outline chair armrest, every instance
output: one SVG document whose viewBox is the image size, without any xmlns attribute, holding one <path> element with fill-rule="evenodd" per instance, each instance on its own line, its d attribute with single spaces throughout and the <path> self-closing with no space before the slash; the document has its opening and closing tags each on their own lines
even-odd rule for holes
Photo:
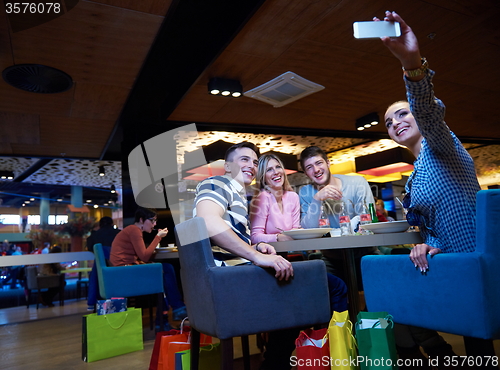
<svg viewBox="0 0 500 370">
<path fill-rule="evenodd" d="M 499 298 L 495 292 L 498 288 L 489 289 L 492 284 L 486 276 L 485 265 L 481 253 L 457 253 L 439 254 L 429 259 L 429 269 L 427 273 L 423 274 L 413 266 L 408 256 L 363 256 L 361 263 L 364 291 L 367 307 L 371 311 L 386 311 L 393 315 L 395 322 L 422 327 L 455 334 L 479 337 L 487 337 L 491 331 L 472 318 L 484 314 L 485 308 L 494 304 L 498 307 Z"/>
<path fill-rule="evenodd" d="M 159 262 L 139 265 L 110 267 L 102 267 L 102 271 L 103 281 L 99 280 L 100 291 L 104 298 L 119 297 L 127 297 L 159 293 L 163 292 L 163 277 L 162 266 Z"/>
</svg>

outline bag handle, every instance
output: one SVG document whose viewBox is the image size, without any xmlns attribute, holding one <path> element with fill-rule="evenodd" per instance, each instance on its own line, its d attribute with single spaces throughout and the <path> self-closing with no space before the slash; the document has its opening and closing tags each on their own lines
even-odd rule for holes
<svg viewBox="0 0 500 370">
<path fill-rule="evenodd" d="M 180 334 L 183 334 L 184 328 L 184 324 L 185 322 L 188 318 L 189 317 L 185 317 L 182 321 L 180 327 Z"/>
<path fill-rule="evenodd" d="M 353 326 L 352 322 L 349 320 L 348 320 L 344 323 L 347 323 L 347 329 L 351 338 L 352 342 L 356 348 L 358 348 L 357 343 L 357 342 L 354 335 L 352 330 Z"/>
<path fill-rule="evenodd" d="M 109 315 L 105 315 L 105 320 L 106 318 L 107 323 L 112 329 L 116 330 L 121 328 L 126 323 L 128 316 L 128 312 L 126 312 L 125 317 L 125 318 L 121 324 L 119 326 L 115 327 L 112 326 L 111 323 L 108 318 Z"/>
<path fill-rule="evenodd" d="M 322 348 L 320 347 L 318 347 L 315 343 L 315 342 L 316 341 L 309 337 L 305 331 L 301 331 L 299 338 L 302 336 L 303 337 L 305 337 L 310 340 L 314 347 L 318 348 Z M 322 346 L 324 346 L 324 345 L 328 339 L 328 330 L 322 339 Z"/>
<path fill-rule="evenodd" d="M 389 314 L 384 318 L 390 325 L 390 328 L 393 328 L 394 326 L 393 316 Z M 371 328 L 375 328 L 381 325 L 380 320 L 380 318 L 378 321 L 373 324 Z M 358 325 L 362 324 L 361 323 L 361 321 L 358 321 Z"/>
</svg>

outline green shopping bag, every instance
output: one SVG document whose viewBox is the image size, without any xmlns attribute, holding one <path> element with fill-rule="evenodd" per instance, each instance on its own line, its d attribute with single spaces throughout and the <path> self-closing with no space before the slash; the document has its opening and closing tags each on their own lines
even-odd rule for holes
<svg viewBox="0 0 500 370">
<path fill-rule="evenodd" d="M 394 324 L 392 316 L 385 312 L 361 312 L 357 315 L 356 330 L 356 334 L 361 370 L 382 370 L 397 369 L 397 353 L 394 334 Z"/>
<path fill-rule="evenodd" d="M 206 346 L 200 347 L 199 362 L 198 370 L 219 370 L 221 362 L 221 352 L 220 343 L 217 343 Z M 190 370 L 191 358 L 191 349 L 183 351 L 176 352 L 175 357 L 175 370 Z"/>
<path fill-rule="evenodd" d="M 140 308 L 128 308 L 127 311 L 103 315 L 91 314 L 83 316 L 82 345 L 82 359 L 86 362 L 91 362 L 143 349 L 142 313 Z"/>
</svg>

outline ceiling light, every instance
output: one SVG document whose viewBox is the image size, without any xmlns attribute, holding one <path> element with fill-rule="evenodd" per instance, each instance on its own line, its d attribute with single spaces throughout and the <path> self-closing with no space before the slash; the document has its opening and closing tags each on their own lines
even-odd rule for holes
<svg viewBox="0 0 500 370">
<path fill-rule="evenodd" d="M 85 203 L 90 203 L 93 201 L 89 199 L 85 201 L 87 202 Z"/>
<path fill-rule="evenodd" d="M 105 170 L 104 166 L 99 166 L 99 176 L 105 176 Z"/>
<path fill-rule="evenodd" d="M 116 189 L 114 185 L 111 185 L 110 190 L 111 193 L 116 193 Z"/>
<path fill-rule="evenodd" d="M 0 179 L 3 180 L 13 180 L 14 178 L 14 173 L 11 171 L 0 171 Z"/>
<path fill-rule="evenodd" d="M 62 202 L 63 200 L 63 198 L 58 198 L 57 200 L 58 202 Z"/>
<path fill-rule="evenodd" d="M 220 78 L 216 77 L 211 79 L 208 84 L 208 92 L 213 95 L 231 96 L 236 98 L 241 96 L 242 92 L 242 86 L 240 82 L 236 80 Z"/>
<path fill-rule="evenodd" d="M 95 208 L 97 208 L 100 207 L 96 204 L 95 203 L 93 207 Z"/>
<path fill-rule="evenodd" d="M 374 112 L 373 112 L 357 119 L 356 122 L 356 129 L 359 130 L 367 129 L 378 124 L 380 121 L 378 113 Z"/>
</svg>

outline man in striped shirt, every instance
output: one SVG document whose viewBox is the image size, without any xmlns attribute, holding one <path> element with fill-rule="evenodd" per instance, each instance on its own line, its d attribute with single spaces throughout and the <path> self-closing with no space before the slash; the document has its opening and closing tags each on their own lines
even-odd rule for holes
<svg viewBox="0 0 500 370">
<path fill-rule="evenodd" d="M 265 243 L 250 244 L 250 232 L 248 218 L 248 211 L 245 187 L 251 184 L 255 177 L 258 161 L 258 149 L 253 143 L 244 142 L 234 145 L 227 150 L 225 157 L 225 175 L 211 177 L 204 180 L 197 186 L 193 215 L 204 218 L 212 244 L 222 248 L 214 253 L 217 265 L 227 264 L 232 265 L 250 261 L 260 267 L 272 268 L 276 271 L 275 278 L 287 280 L 294 275 L 291 263 L 277 254 L 273 246 Z"/>
</svg>

